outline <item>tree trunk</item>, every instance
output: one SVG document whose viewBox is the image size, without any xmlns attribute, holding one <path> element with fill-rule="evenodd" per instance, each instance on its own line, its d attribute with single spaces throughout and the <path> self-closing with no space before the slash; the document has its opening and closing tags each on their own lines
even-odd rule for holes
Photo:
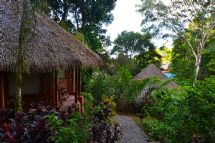
<svg viewBox="0 0 215 143">
<path fill-rule="evenodd" d="M 16 82 L 17 89 L 16 98 L 15 105 L 18 112 L 22 112 L 23 111 L 22 102 L 22 82 L 23 76 L 21 72 L 17 72 L 16 75 L 17 80 L 16 78 L 17 82 L 16 80 L 17 84 Z"/>
<path fill-rule="evenodd" d="M 194 74 L 195 72 L 194 77 L 193 86 L 195 86 L 195 84 L 197 81 L 200 69 L 201 59 L 202 55 L 200 54 L 199 53 L 196 57 L 195 66 L 195 70 Z"/>
<path fill-rule="evenodd" d="M 62 21 L 66 21 L 68 13 L 68 8 L 69 10 L 67 0 L 63 0 L 63 8 Z"/>
</svg>

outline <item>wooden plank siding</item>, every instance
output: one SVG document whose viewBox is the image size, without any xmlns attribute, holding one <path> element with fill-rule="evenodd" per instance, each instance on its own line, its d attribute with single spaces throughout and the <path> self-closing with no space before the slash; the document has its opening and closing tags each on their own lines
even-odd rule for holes
<svg viewBox="0 0 215 143">
<path fill-rule="evenodd" d="M 4 72 L 0 72 L 0 108 L 4 108 L 8 107 L 9 102 L 8 101 L 8 80 L 7 82 L 8 78 L 8 73 Z"/>
<path fill-rule="evenodd" d="M 27 106 L 32 102 L 37 102 L 41 101 L 48 105 L 50 105 L 54 107 L 58 107 L 59 105 L 59 101 L 58 92 L 59 84 L 57 74 L 57 72 L 54 72 L 50 73 L 41 73 L 41 92 L 37 94 L 27 94 L 22 96 L 23 98 L 24 103 L 28 103 L 26 104 Z M 78 96 L 80 96 L 81 88 L 81 84 L 80 75 L 81 77 L 80 71 L 80 67 L 75 67 L 66 71 L 66 89 L 69 94 L 75 96 L 75 101 L 77 104 L 78 100 Z M 12 100 L 13 96 L 9 95 L 9 76 L 11 73 L 4 72 L 0 72 L 0 108 L 6 108 L 13 107 L 14 104 L 13 104 Z"/>
<path fill-rule="evenodd" d="M 43 89 L 42 88 L 43 95 L 43 100 L 45 103 L 54 107 L 57 107 L 58 105 L 57 87 L 57 74 L 56 72 L 54 73 L 49 73 L 43 74 L 43 83 L 42 81 L 43 87 L 42 85 Z"/>
</svg>

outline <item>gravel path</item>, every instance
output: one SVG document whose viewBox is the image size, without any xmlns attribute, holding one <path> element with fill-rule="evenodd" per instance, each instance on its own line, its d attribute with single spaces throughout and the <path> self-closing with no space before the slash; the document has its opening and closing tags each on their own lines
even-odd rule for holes
<svg viewBox="0 0 215 143">
<path fill-rule="evenodd" d="M 116 121 L 120 124 L 121 124 L 122 128 L 122 133 L 123 131 L 122 139 L 121 137 L 120 143 L 148 143 L 147 141 L 148 137 L 147 136 L 137 124 L 136 126 L 136 124 L 133 120 L 126 116 L 120 116 L 118 115 L 113 118 Z"/>
</svg>

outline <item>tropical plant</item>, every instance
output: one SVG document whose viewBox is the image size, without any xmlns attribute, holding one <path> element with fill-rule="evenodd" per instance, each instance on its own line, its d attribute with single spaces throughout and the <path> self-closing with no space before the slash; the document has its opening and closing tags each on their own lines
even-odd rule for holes
<svg viewBox="0 0 215 143">
<path fill-rule="evenodd" d="M 114 96 L 115 94 L 115 89 L 116 85 L 114 84 L 117 84 L 113 81 L 115 81 L 114 78 L 102 71 L 99 71 L 94 73 L 92 78 L 88 85 L 89 91 L 97 102 L 103 101 L 102 100 L 103 96 Z"/>
<path fill-rule="evenodd" d="M 118 123 L 114 123 L 111 118 L 114 114 L 113 109 L 114 105 L 113 104 L 113 100 L 111 99 L 106 98 L 106 99 L 98 104 L 99 105 L 94 106 L 92 120 L 92 125 L 91 129 L 92 139 L 93 142 L 99 142 L 106 143 L 104 142 L 110 143 L 118 141 L 120 139 L 121 135 L 122 134 L 120 125 Z"/>
<path fill-rule="evenodd" d="M 215 134 L 214 121 L 215 115 L 214 109 L 215 91 L 214 89 L 215 79 L 212 77 L 203 81 L 198 81 L 195 87 L 190 86 L 186 86 L 182 89 L 166 90 L 159 90 L 153 94 L 150 98 L 151 102 L 147 104 L 143 107 L 142 112 L 145 117 L 142 122 L 143 127 L 144 127 L 151 137 L 164 142 L 172 142 L 176 143 L 189 142 L 196 142 L 213 143 Z"/>
<path fill-rule="evenodd" d="M 55 111 L 51 108 L 43 106 L 41 104 L 36 107 L 37 108 L 32 108 L 27 112 L 25 113 L 21 112 L 17 112 L 12 109 L 8 110 L 4 109 L 1 109 L 0 114 L 1 118 L 0 123 L 0 141 L 3 142 L 15 143 L 30 142 L 35 142 L 48 143 L 49 141 L 48 139 L 51 135 L 51 131 L 49 128 L 48 121 L 47 123 L 48 116 Z"/>
<path fill-rule="evenodd" d="M 76 113 L 74 112 L 66 119 L 62 119 L 57 116 L 53 114 L 49 116 L 49 124 L 51 129 L 53 133 L 52 136 L 49 137 L 49 141 L 50 140 L 57 143 L 71 143 L 71 142 L 75 143 L 86 142 L 89 140 L 89 136 L 85 134 L 89 129 L 89 122 L 83 121 L 86 120 L 83 115 L 82 117 L 77 111 Z"/>
</svg>

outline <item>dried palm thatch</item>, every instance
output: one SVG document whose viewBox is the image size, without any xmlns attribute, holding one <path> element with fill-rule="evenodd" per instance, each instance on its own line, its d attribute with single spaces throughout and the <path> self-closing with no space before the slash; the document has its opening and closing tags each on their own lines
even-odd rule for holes
<svg viewBox="0 0 215 143">
<path fill-rule="evenodd" d="M 167 79 L 160 69 L 153 64 L 151 64 L 145 68 L 138 74 L 132 79 L 135 80 L 143 80 L 147 78 L 156 77 L 160 79 L 160 80 L 164 80 Z"/>
<path fill-rule="evenodd" d="M 143 80 L 148 78 L 152 78 L 155 77 L 161 80 L 168 80 L 168 78 L 164 75 L 160 69 L 153 64 L 150 64 L 149 66 L 145 68 L 138 74 L 132 79 L 135 80 Z M 167 85 L 166 86 L 170 88 L 174 88 L 178 86 L 177 84 L 172 81 L 169 81 Z"/>
<path fill-rule="evenodd" d="M 42 72 L 55 71 L 61 68 L 66 69 L 70 67 L 77 66 L 92 67 L 96 67 L 102 64 L 102 61 L 97 54 L 86 48 L 79 42 L 52 20 L 48 18 L 45 14 L 35 12 L 35 23 L 33 37 L 26 43 L 25 50 L 25 56 L 26 68 L 32 71 L 38 71 Z M 1 34 L 3 34 L 1 39 L 0 50 L 0 71 L 9 71 L 16 72 L 17 52 L 18 42 L 22 11 L 22 6 L 21 1 L 9 1 L 1 0 L 0 3 L 1 10 L 0 25 Z"/>
<path fill-rule="evenodd" d="M 152 91 L 156 89 L 159 89 L 163 87 L 166 88 L 176 88 L 179 86 L 176 83 L 170 80 L 166 77 L 165 76 L 160 69 L 153 64 L 150 64 L 149 66 L 145 68 L 137 75 L 132 79 L 135 80 L 143 80 L 155 77 L 156 78 L 160 79 L 163 82 L 155 82 L 157 81 L 147 84 L 149 85 L 146 85 L 136 98 L 135 100 L 137 104 L 141 104 L 148 100 L 149 96 L 150 96 Z"/>
</svg>

